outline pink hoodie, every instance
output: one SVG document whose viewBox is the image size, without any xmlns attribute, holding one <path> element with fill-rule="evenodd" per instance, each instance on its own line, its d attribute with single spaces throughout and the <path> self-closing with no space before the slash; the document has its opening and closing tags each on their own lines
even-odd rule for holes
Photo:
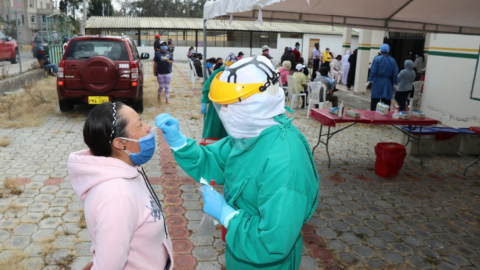
<svg viewBox="0 0 480 270">
<path fill-rule="evenodd" d="M 169 269 L 173 269 L 173 263 L 172 246 L 170 238 L 166 239 L 164 224 L 161 213 L 152 198 L 140 173 L 133 167 L 116 158 L 99 157 L 93 156 L 89 149 L 69 154 L 68 171 L 74 190 L 84 203 L 84 213 L 88 229 L 92 238 L 93 270 L 99 269 L 104 270 L 129 269 L 164 270 L 168 257 L 170 257 L 171 265 Z"/>
</svg>

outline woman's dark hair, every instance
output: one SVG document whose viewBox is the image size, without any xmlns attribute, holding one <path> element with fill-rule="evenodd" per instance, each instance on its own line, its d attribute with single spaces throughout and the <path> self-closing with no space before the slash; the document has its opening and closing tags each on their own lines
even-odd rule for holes
<svg viewBox="0 0 480 270">
<path fill-rule="evenodd" d="M 424 53 L 418 53 L 418 56 L 421 57 L 422 57 L 422 61 L 424 64 L 425 60 Z"/>
<path fill-rule="evenodd" d="M 337 60 L 341 60 L 342 56 L 341 55 L 337 55 L 336 58 Z"/>
<path fill-rule="evenodd" d="M 111 144 L 116 137 L 128 137 L 128 134 L 126 130 L 127 122 L 126 120 L 120 112 L 125 105 L 121 102 L 107 102 L 97 106 L 89 113 L 85 122 L 83 131 L 84 141 L 92 152 L 94 156 L 110 157 L 112 153 L 112 149 Z"/>
<path fill-rule="evenodd" d="M 216 62 L 220 61 L 218 60 L 223 60 L 223 59 L 219 57 L 219 58 L 216 59 Z"/>
<path fill-rule="evenodd" d="M 206 61 L 210 63 L 215 63 L 216 62 L 216 58 L 212 57 L 213 58 L 210 58 Z"/>
</svg>

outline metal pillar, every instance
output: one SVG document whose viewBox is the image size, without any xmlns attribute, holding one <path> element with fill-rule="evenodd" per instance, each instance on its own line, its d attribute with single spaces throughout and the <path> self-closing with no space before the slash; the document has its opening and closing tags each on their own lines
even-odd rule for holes
<svg viewBox="0 0 480 270">
<path fill-rule="evenodd" d="M 17 43 L 18 43 L 20 39 L 19 36 L 18 22 L 17 15 L 17 11 L 15 11 L 15 15 L 16 29 L 16 37 Z M 22 73 L 22 68 L 21 57 L 20 50 L 18 47 L 18 52 L 19 56 L 18 57 L 19 61 L 19 65 L 20 73 Z"/>
</svg>

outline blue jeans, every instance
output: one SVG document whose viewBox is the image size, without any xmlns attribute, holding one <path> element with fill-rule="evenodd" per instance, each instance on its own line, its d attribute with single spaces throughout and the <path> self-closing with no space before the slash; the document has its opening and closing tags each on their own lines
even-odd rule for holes
<svg viewBox="0 0 480 270">
<path fill-rule="evenodd" d="M 58 66 L 55 64 L 49 64 L 47 65 L 43 65 L 42 68 L 48 69 L 52 68 L 54 73 L 58 73 Z"/>
</svg>

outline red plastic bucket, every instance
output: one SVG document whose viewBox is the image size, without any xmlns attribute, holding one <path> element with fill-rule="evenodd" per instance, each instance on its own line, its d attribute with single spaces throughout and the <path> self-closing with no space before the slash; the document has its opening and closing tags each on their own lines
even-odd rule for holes
<svg viewBox="0 0 480 270">
<path fill-rule="evenodd" d="M 406 150 L 404 145 L 396 143 L 390 142 L 383 143 L 378 143 L 375 147 L 376 158 L 377 156 L 375 167 L 375 173 L 382 177 L 395 177 L 403 166 L 404 160 L 406 156 Z"/>
</svg>

